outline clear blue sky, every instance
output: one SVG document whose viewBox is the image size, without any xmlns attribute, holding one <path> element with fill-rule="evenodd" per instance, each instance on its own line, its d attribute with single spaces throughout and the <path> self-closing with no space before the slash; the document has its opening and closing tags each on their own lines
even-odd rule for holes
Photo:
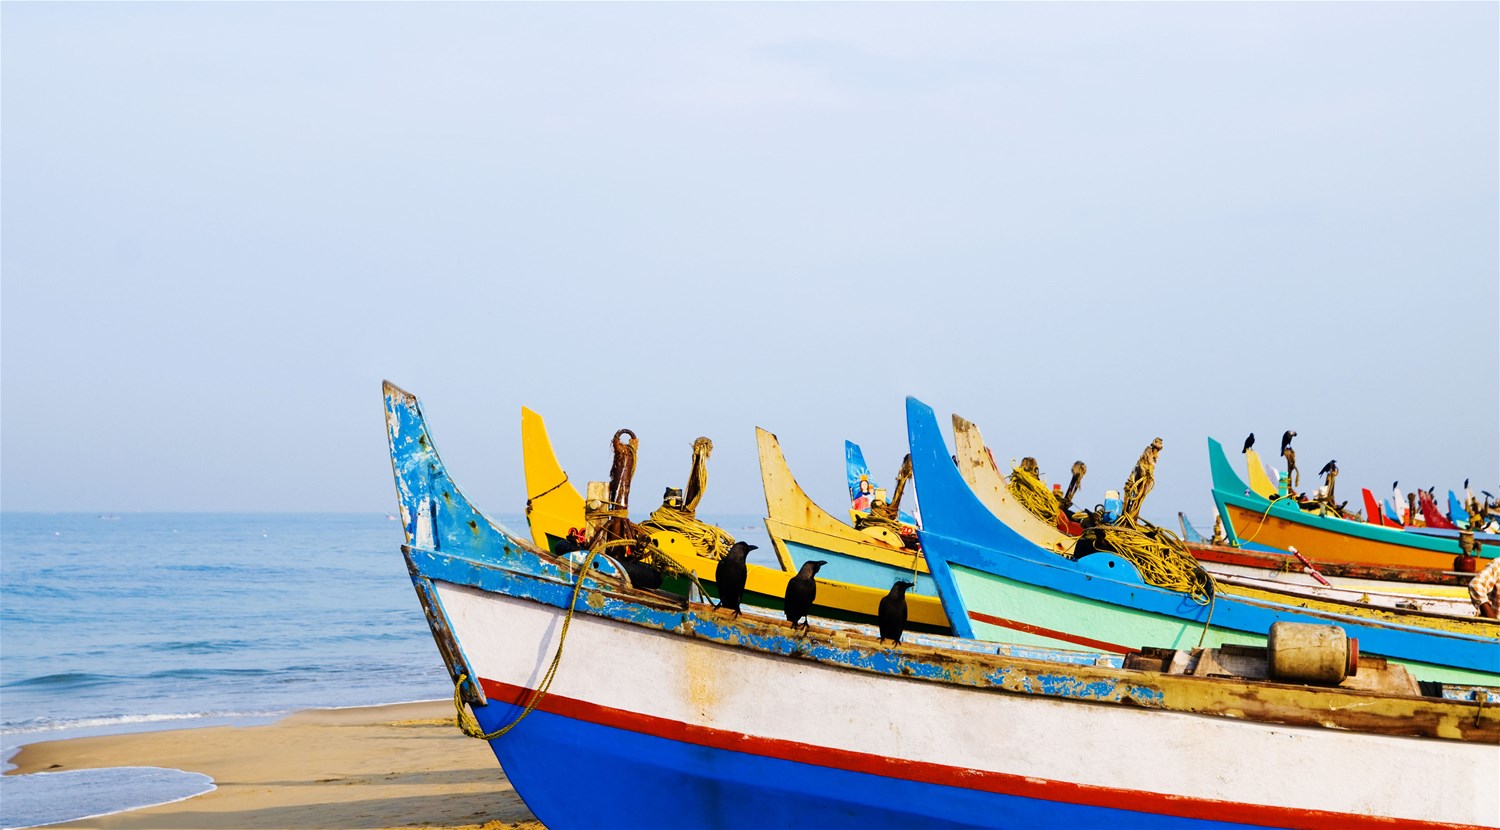
<svg viewBox="0 0 1500 830">
<path fill-rule="evenodd" d="M 518 408 L 542 411 L 574 480 L 606 477 L 610 433 L 625 425 L 642 435 L 637 507 L 685 479 L 694 436 L 714 438 L 708 512 L 763 511 L 752 427 L 778 432 L 797 476 L 825 504 L 842 494 L 842 440 L 854 438 L 887 481 L 903 453 L 905 394 L 977 421 L 1000 458 L 1034 455 L 1054 480 L 1078 457 L 1089 463 L 1086 499 L 1118 485 L 1154 436 L 1166 440 L 1147 516 L 1208 515 L 1206 434 L 1237 448 L 1251 429 L 1270 450 L 1289 427 L 1308 472 L 1336 457 L 1341 489 L 1500 484 L 1500 7 L 1493 3 L 777 4 L 3 4 L 3 367 L 0 504 L 5 510 L 389 510 L 394 505 L 378 392 L 385 377 L 422 396 L 438 445 L 466 491 L 494 514 L 521 510 Z"/>
</svg>

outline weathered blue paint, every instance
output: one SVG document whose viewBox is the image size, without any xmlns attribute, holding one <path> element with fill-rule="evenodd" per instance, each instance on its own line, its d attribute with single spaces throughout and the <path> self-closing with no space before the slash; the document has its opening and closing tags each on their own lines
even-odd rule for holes
<svg viewBox="0 0 1500 830">
<path fill-rule="evenodd" d="M 483 515 L 452 481 L 433 443 L 418 400 L 413 396 L 394 393 L 388 390 L 385 399 L 389 443 L 399 507 L 408 545 L 461 552 L 466 558 L 505 563 L 534 573 L 558 575 L 565 572 L 550 559 L 538 556 L 534 548 L 519 541 L 521 537 Z M 594 567 L 605 575 L 620 576 L 620 570 L 606 557 L 594 557 Z"/>
<path fill-rule="evenodd" d="M 954 565 L 1128 609 L 1139 610 L 1201 626 L 1207 624 L 1211 612 L 1214 627 L 1265 636 L 1274 621 L 1339 625 L 1359 641 L 1362 652 L 1402 661 L 1423 679 L 1449 679 L 1449 675 L 1432 673 L 1451 668 L 1483 677 L 1469 682 L 1500 685 L 1500 640 L 1380 621 L 1222 595 L 1211 605 L 1201 605 L 1185 594 L 1142 583 L 1133 567 L 1125 570 L 1125 579 L 1089 562 L 1100 554 L 1074 561 L 1040 548 L 994 517 L 962 479 L 949 452 L 932 409 L 914 398 L 907 398 L 908 427 L 916 481 L 923 496 L 923 549 L 956 635 L 974 637 L 971 610 L 1005 617 L 1007 609 L 970 609 L 950 572 Z M 1130 648 L 1165 644 L 1127 643 Z M 1070 632 L 1087 637 L 1090 632 Z"/>
<path fill-rule="evenodd" d="M 1108 672 L 1118 667 L 1117 659 L 1092 653 L 1041 649 L 1015 649 L 1016 655 L 1007 654 L 1016 664 L 1001 667 L 970 660 L 919 656 L 899 647 L 850 641 L 847 645 L 795 632 L 790 626 L 743 616 L 737 619 L 703 605 L 646 605 L 639 600 L 586 589 L 574 611 L 769 654 L 794 656 L 861 671 L 971 686 L 990 687 L 1092 701 L 1130 701 L 1143 706 L 1161 706 L 1163 694 L 1151 685 L 1095 676 L 1064 683 L 1070 666 L 1074 671 L 1097 667 Z M 426 578 L 566 608 L 574 593 L 569 576 L 520 573 L 500 564 L 477 562 L 452 553 L 403 547 L 411 567 Z M 985 653 L 996 654 L 993 645 Z"/>
</svg>

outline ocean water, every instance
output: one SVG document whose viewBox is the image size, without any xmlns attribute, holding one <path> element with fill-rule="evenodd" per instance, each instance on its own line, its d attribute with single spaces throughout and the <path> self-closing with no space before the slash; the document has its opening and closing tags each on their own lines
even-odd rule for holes
<svg viewBox="0 0 1500 830">
<path fill-rule="evenodd" d="M 446 698 L 452 694 L 399 552 L 401 525 L 382 514 L 50 514 L 0 513 L 0 749 L 7 760 L 23 743 L 131 731 L 267 722 L 298 709 L 358 706 Z M 104 772 L 0 777 L 0 827 L 33 826 L 183 798 L 212 787 L 203 777 L 135 767 Z M 758 517 L 709 517 L 737 537 L 761 546 L 752 558 L 769 564 L 770 546 Z M 495 515 L 495 520 L 520 533 L 527 527 L 521 515 Z"/>
</svg>

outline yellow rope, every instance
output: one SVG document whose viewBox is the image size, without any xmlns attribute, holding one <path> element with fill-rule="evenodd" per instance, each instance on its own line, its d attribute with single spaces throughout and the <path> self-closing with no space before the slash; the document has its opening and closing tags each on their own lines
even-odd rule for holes
<svg viewBox="0 0 1500 830">
<path fill-rule="evenodd" d="M 706 557 L 720 560 L 735 542 L 733 538 L 720 528 L 697 519 L 693 513 L 664 505 L 653 512 L 646 522 L 641 522 L 640 527 L 647 530 L 662 530 L 680 533 Z"/>
<path fill-rule="evenodd" d="M 1053 525 L 1057 520 L 1060 508 L 1056 498 L 1039 477 L 1019 467 L 1015 467 L 1008 479 L 1008 490 L 1018 503 L 1038 518 Z"/>
<path fill-rule="evenodd" d="M 1270 511 L 1275 505 L 1279 501 L 1294 497 L 1291 493 L 1284 495 L 1280 495 L 1270 501 L 1266 510 L 1262 512 L 1256 528 L 1249 538 L 1242 539 L 1238 540 L 1238 545 L 1242 546 L 1253 541 L 1263 527 Z"/>
<path fill-rule="evenodd" d="M 1100 527 L 1105 543 L 1101 549 L 1118 554 L 1135 565 L 1145 583 L 1190 595 L 1199 604 L 1208 604 L 1216 592 L 1212 576 L 1187 552 L 1185 544 L 1171 531 L 1142 522 L 1139 526 L 1123 524 L 1111 524 Z"/>
<path fill-rule="evenodd" d="M 578 575 L 561 630 L 559 642 L 550 666 L 521 713 L 507 725 L 493 732 L 485 733 L 479 725 L 476 718 L 464 708 L 461 693 L 462 684 L 468 679 L 467 674 L 461 674 L 455 684 L 454 701 L 457 717 L 456 725 L 468 736 L 485 740 L 490 740 L 504 735 L 516 726 L 530 714 L 547 694 L 557 672 L 576 604 L 590 564 L 596 554 L 592 550 L 580 567 Z"/>
<path fill-rule="evenodd" d="M 1203 629 L 1200 634 L 1200 638 L 1197 647 L 1201 649 L 1211 626 L 1211 622 L 1215 606 L 1216 593 L 1210 596 L 1209 607 L 1209 612 Z"/>
</svg>

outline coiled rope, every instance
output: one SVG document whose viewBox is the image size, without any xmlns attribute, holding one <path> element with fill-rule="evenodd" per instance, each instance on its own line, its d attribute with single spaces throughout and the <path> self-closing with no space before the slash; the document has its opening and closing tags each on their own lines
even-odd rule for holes
<svg viewBox="0 0 1500 830">
<path fill-rule="evenodd" d="M 1038 518 L 1049 524 L 1056 523 L 1060 508 L 1058 501 L 1040 477 L 1022 467 L 1016 466 L 1007 480 L 1009 492 L 1018 503 Z"/>
<path fill-rule="evenodd" d="M 649 519 L 638 526 L 644 530 L 672 531 L 683 535 L 704 556 L 715 559 L 721 559 L 736 540 L 720 528 L 697 519 L 694 513 L 680 508 L 663 505 L 649 515 Z"/>
<path fill-rule="evenodd" d="M 1185 543 L 1174 533 L 1139 519 L 1137 524 L 1118 523 L 1096 526 L 1104 543 L 1095 545 L 1100 549 L 1113 552 L 1135 565 L 1145 583 L 1187 594 L 1200 605 L 1209 604 L 1216 593 L 1217 586 L 1213 578 L 1187 551 Z"/>
<path fill-rule="evenodd" d="M 578 598 L 589 567 L 596 554 L 593 550 L 581 564 L 560 633 L 559 643 L 549 666 L 536 690 L 531 695 L 521 713 L 508 724 L 492 732 L 484 732 L 471 712 L 464 707 L 461 692 L 462 684 L 469 679 L 467 674 L 461 674 L 455 683 L 454 702 L 457 715 L 456 724 L 464 734 L 474 738 L 489 740 L 500 737 L 519 725 L 539 704 L 548 693 L 558 669 Z"/>
</svg>

